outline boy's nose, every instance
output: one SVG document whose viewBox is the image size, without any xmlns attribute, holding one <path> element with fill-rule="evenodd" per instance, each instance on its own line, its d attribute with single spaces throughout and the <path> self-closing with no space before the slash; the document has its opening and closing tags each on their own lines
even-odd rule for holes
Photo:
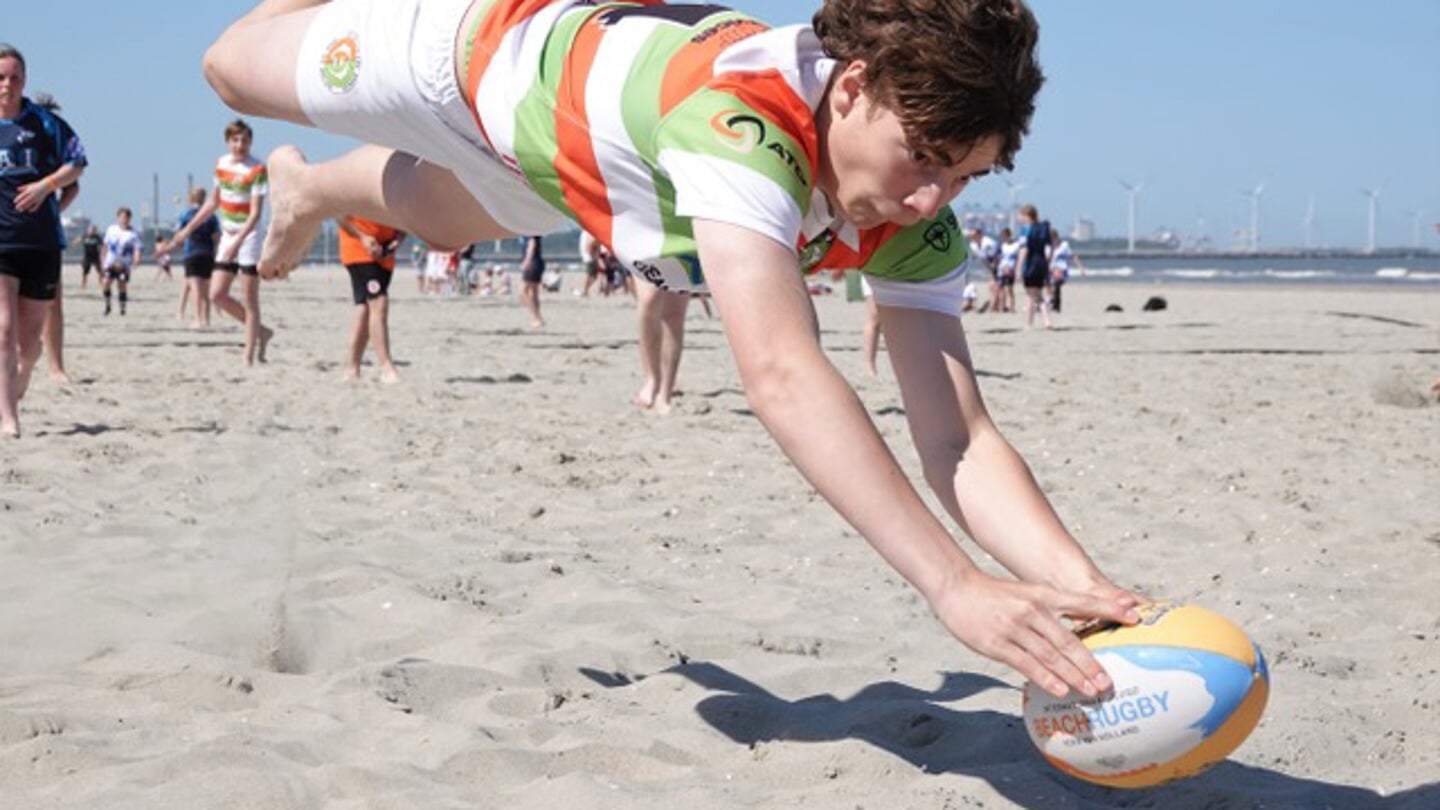
<svg viewBox="0 0 1440 810">
<path fill-rule="evenodd" d="M 938 184 L 928 183 L 916 189 L 905 201 L 907 205 L 919 213 L 925 219 L 933 218 L 945 201 L 945 196 Z"/>
</svg>

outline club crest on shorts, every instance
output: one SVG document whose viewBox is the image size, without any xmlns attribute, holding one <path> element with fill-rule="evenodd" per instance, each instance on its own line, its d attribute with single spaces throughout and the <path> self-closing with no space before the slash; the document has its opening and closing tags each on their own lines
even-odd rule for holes
<svg viewBox="0 0 1440 810">
<path fill-rule="evenodd" d="M 358 51 L 357 35 L 352 32 L 330 41 L 322 56 L 320 69 L 322 81 L 332 93 L 341 94 L 349 92 L 354 86 L 358 79 L 361 63 Z"/>
<path fill-rule="evenodd" d="M 381 291 L 381 286 L 379 280 L 372 279 L 367 282 L 366 289 L 368 294 L 372 296 L 378 296 Z"/>
</svg>

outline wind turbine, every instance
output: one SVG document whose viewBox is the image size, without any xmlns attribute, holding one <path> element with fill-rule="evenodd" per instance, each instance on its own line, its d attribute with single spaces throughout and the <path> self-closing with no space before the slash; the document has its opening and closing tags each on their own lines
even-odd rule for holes
<svg viewBox="0 0 1440 810">
<path fill-rule="evenodd" d="M 1380 188 L 1361 190 L 1368 198 L 1368 233 L 1366 247 L 1366 253 L 1374 253 L 1376 249 L 1376 226 L 1377 200 L 1380 194 Z"/>
<path fill-rule="evenodd" d="M 1251 238 L 1250 251 L 1254 253 L 1258 252 L 1260 239 L 1259 220 L 1259 202 L 1264 189 L 1264 185 L 1262 182 L 1250 190 L 1242 192 L 1251 198 L 1251 221 L 1250 234 Z"/>
<path fill-rule="evenodd" d="M 1013 235 L 1016 231 L 1016 206 L 1015 204 L 1018 193 L 1026 188 L 1026 184 L 1018 182 L 1012 182 L 1007 176 L 1003 178 L 1007 188 L 1007 204 L 1009 227 Z"/>
<path fill-rule="evenodd" d="M 1124 188 L 1127 196 L 1128 224 L 1128 251 L 1132 253 L 1135 251 L 1136 230 L 1136 200 L 1143 187 L 1140 183 L 1132 184 L 1120 179 L 1119 184 Z"/>
<path fill-rule="evenodd" d="M 1314 245 L 1315 205 L 1314 195 L 1311 195 L 1308 204 L 1306 214 L 1303 220 L 1303 224 L 1305 236 L 1305 246 L 1307 250 L 1313 249 Z"/>
</svg>

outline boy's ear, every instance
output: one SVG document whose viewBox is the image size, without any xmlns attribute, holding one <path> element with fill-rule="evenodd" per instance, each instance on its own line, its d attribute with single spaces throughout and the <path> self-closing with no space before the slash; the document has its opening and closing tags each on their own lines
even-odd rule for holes
<svg viewBox="0 0 1440 810">
<path fill-rule="evenodd" d="M 841 116 L 848 115 L 858 104 L 865 91 L 865 77 L 866 63 L 861 60 L 853 60 L 841 69 L 832 84 L 831 91 L 831 102 L 834 112 Z"/>
</svg>

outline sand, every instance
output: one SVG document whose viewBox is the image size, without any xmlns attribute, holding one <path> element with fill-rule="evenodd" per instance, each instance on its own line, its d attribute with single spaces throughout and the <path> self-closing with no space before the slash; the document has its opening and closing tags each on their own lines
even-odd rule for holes
<svg viewBox="0 0 1440 810">
<path fill-rule="evenodd" d="M 717 322 L 693 310 L 677 411 L 660 419 L 626 404 L 638 383 L 632 308 L 624 301 L 547 296 L 548 330 L 532 333 L 514 300 L 419 298 L 409 273 L 396 278 L 392 327 L 402 384 L 342 383 L 340 366 L 351 309 L 343 273 L 315 269 L 264 290 L 265 317 L 279 330 L 267 366 L 242 368 L 239 330 L 230 322 L 197 334 L 173 318 L 177 287 L 140 272 L 129 316 L 103 318 L 95 287 L 82 292 L 68 272 L 70 388 L 39 377 L 21 408 L 26 437 L 0 446 L 0 806 L 23 808 L 1101 808 L 1440 808 L 1440 411 L 1422 392 L 1440 369 L 1440 295 L 1414 290 L 1071 285 L 1055 332 L 1023 332 L 1016 316 L 971 315 L 968 328 L 988 404 L 1084 544 L 1120 584 L 1221 611 L 1246 627 L 1269 655 L 1275 690 L 1261 726 L 1231 760 L 1192 780 L 1145 792 L 1110 791 L 1066 779 L 1038 758 L 1018 722 L 1020 680 L 948 639 L 923 602 L 799 478 L 748 411 Z M 912 475 L 918 471 L 892 376 L 865 377 L 858 352 L 862 309 L 838 296 L 817 299 L 826 344 Z M 1142 314 L 1139 304 L 1158 292 L 1170 309 Z"/>
</svg>

